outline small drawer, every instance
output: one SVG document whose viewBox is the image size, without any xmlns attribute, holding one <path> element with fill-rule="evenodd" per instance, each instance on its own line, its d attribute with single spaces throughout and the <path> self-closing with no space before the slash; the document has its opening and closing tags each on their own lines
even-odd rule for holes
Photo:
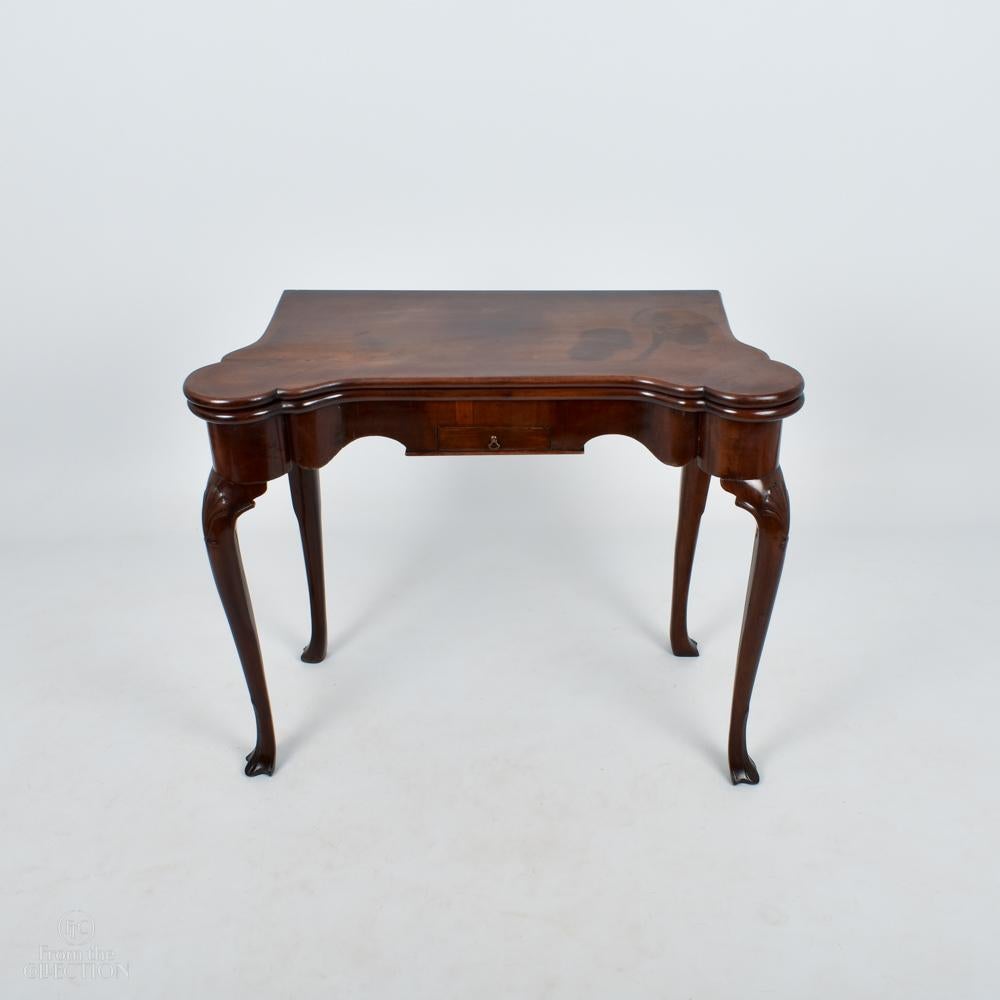
<svg viewBox="0 0 1000 1000">
<path fill-rule="evenodd" d="M 438 426 L 438 446 L 441 453 L 533 453 L 549 451 L 550 435 L 548 428 L 537 427 L 455 426 Z"/>
</svg>

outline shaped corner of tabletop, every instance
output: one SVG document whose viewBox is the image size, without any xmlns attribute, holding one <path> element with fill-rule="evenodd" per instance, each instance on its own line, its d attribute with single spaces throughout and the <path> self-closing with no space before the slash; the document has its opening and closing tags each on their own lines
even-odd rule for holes
<svg viewBox="0 0 1000 1000">
<path fill-rule="evenodd" d="M 243 365 L 239 363 L 233 363 L 228 355 L 221 360 L 195 369 L 184 380 L 182 390 L 190 408 L 197 414 L 209 420 L 216 411 L 220 414 L 258 409 L 266 406 L 277 398 L 277 389 L 273 376 L 266 368 L 260 372 L 259 389 L 250 388 L 247 383 L 247 374 Z"/>
</svg>

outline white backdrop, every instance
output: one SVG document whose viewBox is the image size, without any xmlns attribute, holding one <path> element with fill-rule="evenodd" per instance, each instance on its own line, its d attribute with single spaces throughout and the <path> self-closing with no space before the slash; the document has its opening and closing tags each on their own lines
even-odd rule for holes
<svg viewBox="0 0 1000 1000">
<path fill-rule="evenodd" d="M 163 995 L 216 969 L 219 995 L 271 976 L 272 988 L 303 996 L 326 975 L 348 995 L 509 995 L 503 982 L 529 995 L 728 996 L 735 982 L 710 956 L 743 953 L 742 995 L 795 996 L 821 970 L 833 995 L 922 995 L 984 995 L 997 959 L 982 959 L 973 927 L 996 902 L 996 874 L 982 875 L 944 926 L 940 901 L 911 896 L 923 854 L 891 868 L 899 848 L 843 822 L 916 765 L 938 797 L 909 784 L 882 819 L 918 831 L 952 813 L 932 839 L 938 863 L 965 845 L 940 882 L 944 895 L 987 863 L 998 816 L 987 796 L 998 753 L 987 738 L 995 661 L 987 625 L 996 610 L 998 461 L 992 391 L 1000 358 L 995 302 L 999 200 L 997 13 L 991 3 L 630 2 L 111 3 L 9 5 L 0 35 L 6 487 L 2 501 L 5 640 L 16 760 L 0 777 L 17 810 L 7 865 L 17 927 L 2 969 L 17 996 L 55 995 L 60 983 L 27 983 L 22 971 L 65 911 L 86 910 L 133 960 L 131 995 Z M 222 825 L 183 852 L 207 866 L 293 793 L 315 803 L 333 793 L 361 831 L 369 788 L 327 764 L 328 738 L 382 724 L 379 709 L 405 694 L 368 688 L 370 719 L 346 720 L 328 672 L 315 690 L 275 691 L 280 753 L 295 749 L 273 780 L 244 784 L 236 765 L 251 733 L 249 709 L 201 548 L 198 507 L 210 460 L 203 425 L 187 411 L 179 388 L 187 372 L 260 335 L 282 288 L 720 288 L 736 335 L 804 372 L 807 406 L 786 423 L 782 458 L 794 510 L 789 562 L 750 727 L 771 752 L 757 790 L 722 787 L 727 693 L 752 523 L 713 491 L 697 565 L 691 629 L 714 647 L 718 687 L 673 691 L 663 725 L 700 734 L 668 745 L 675 787 L 704 810 L 695 829 L 620 774 L 606 792 L 636 797 L 607 804 L 587 782 L 615 744 L 564 731 L 568 758 L 517 756 L 519 729 L 497 730 L 491 749 L 530 790 L 564 783 L 580 794 L 549 815 L 529 796 L 510 805 L 511 844 L 540 822 L 548 861 L 510 875 L 502 853 L 436 858 L 433 880 L 450 902 L 413 888 L 427 866 L 384 830 L 407 825 L 390 793 L 337 863 L 392 874 L 330 889 L 338 915 L 280 895 L 278 887 L 309 882 L 331 859 L 299 847 L 302 871 L 267 864 L 285 845 L 246 856 L 267 902 L 270 949 L 236 936 L 221 953 L 212 929 L 245 913 L 240 866 L 202 911 L 175 897 L 157 934 L 143 930 L 143 900 L 183 876 L 169 845 L 207 811 Z M 536 667 L 624 660 L 631 634 L 641 634 L 650 683 L 676 665 L 662 653 L 677 477 L 631 440 L 602 438 L 577 459 L 405 460 L 394 442 L 354 443 L 324 474 L 333 661 L 391 662 L 403 648 L 428 686 L 394 720 L 461 717 L 469 703 L 433 700 L 452 685 L 504 708 L 532 695 L 491 690 L 487 677 L 526 657 Z M 304 639 L 304 590 L 286 489 L 277 483 L 240 526 L 271 677 L 297 674 L 289 651 Z M 653 840 L 600 848 L 637 864 L 600 883 L 625 909 L 583 919 L 588 881 L 559 845 L 625 811 Z M 756 854 L 708 883 L 651 856 L 657 817 L 682 840 L 744 828 Z M 439 759 L 419 739 L 391 744 L 423 807 L 440 813 L 455 783 L 498 784 L 497 773 L 450 759 L 445 723 Z M 743 927 L 719 930 L 747 868 L 746 900 L 788 887 Z M 451 816 L 459 843 L 483 837 L 482 812 L 458 799 Z M 857 894 L 818 900 L 804 886 L 815 863 Z M 556 919 L 546 871 L 583 888 L 583 900 Z M 866 957 L 865 919 L 896 933 L 899 947 Z M 669 874 L 633 920 L 626 905 L 655 866 Z M 147 855 L 129 855 L 127 824 L 156 816 Z M 944 958 L 908 967 L 902 944 L 924 934 Z M 720 906 L 684 922 L 679 884 Z M 954 755 L 916 764 L 929 729 Z M 50 838 L 69 821 L 91 861 Z M 522 881 L 526 896 L 493 908 L 491 891 Z M 76 739 L 92 750 L 66 789 Z M 775 853 L 801 859 L 803 868 L 768 870 Z M 684 716 L 683 700 L 697 697 L 711 714 Z M 759 954 L 784 963 L 782 974 L 752 965 Z M 451 651 L 471 675 L 440 668 Z M 189 755 L 176 773 L 157 753 Z M 167 797 L 135 806 L 161 780 Z M 751 795 L 762 827 L 739 812 Z M 388 899 L 400 923 L 378 924 Z M 888 864 L 888 890 L 870 890 Z"/>
</svg>

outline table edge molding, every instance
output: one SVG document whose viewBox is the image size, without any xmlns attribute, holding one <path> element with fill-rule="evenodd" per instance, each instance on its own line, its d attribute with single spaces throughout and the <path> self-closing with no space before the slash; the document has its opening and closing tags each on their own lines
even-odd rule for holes
<svg viewBox="0 0 1000 1000">
<path fill-rule="evenodd" d="M 548 382 L 536 380 L 474 380 L 464 384 L 440 383 L 343 382 L 327 385 L 314 392 L 289 394 L 279 389 L 251 401 L 234 404 L 230 401 L 195 398 L 185 389 L 188 405 L 193 413 L 209 423 L 230 424 L 259 422 L 276 416 L 304 412 L 351 402 L 495 400 L 513 399 L 526 400 L 623 400 L 653 403 L 684 412 L 708 412 L 734 420 L 754 422 L 780 420 L 797 412 L 804 403 L 804 392 L 789 398 L 780 395 L 738 396 L 718 392 L 702 387 L 685 394 L 649 379 L 624 378 L 600 382 L 560 380 Z"/>
</svg>

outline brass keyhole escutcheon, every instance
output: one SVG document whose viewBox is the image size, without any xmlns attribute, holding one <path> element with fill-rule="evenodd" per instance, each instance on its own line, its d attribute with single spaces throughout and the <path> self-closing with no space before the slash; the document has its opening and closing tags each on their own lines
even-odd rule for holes
<svg viewBox="0 0 1000 1000">
<path fill-rule="evenodd" d="M 499 450 L 501 446 L 497 436 L 495 435 L 491 435 L 488 446 L 489 450 Z"/>
</svg>

